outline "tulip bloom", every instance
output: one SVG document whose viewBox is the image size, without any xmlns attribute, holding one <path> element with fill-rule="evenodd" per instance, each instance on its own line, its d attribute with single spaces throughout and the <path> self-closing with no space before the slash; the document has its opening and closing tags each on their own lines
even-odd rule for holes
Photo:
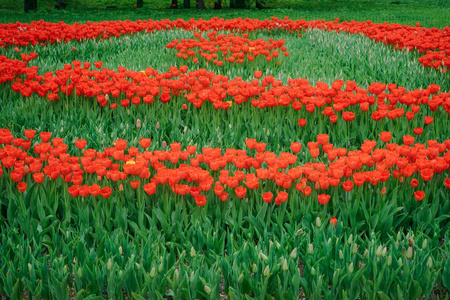
<svg viewBox="0 0 450 300">
<path fill-rule="evenodd" d="M 328 204 L 328 203 L 330 199 L 330 195 L 324 194 L 319 194 L 318 196 L 318 200 L 321 205 L 325 205 Z"/>
</svg>

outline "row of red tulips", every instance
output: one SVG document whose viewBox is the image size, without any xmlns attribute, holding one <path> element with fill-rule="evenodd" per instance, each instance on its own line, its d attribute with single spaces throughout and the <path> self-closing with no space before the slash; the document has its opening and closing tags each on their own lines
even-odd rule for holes
<svg viewBox="0 0 450 300">
<path fill-rule="evenodd" d="M 130 184 L 132 188 L 139 189 L 142 183 L 143 190 L 150 195 L 155 194 L 159 185 L 169 185 L 174 193 L 180 195 L 191 195 L 199 205 L 204 205 L 206 201 L 205 193 L 213 188 L 214 194 L 225 202 L 233 191 L 238 198 L 245 198 L 249 190 L 261 189 L 263 201 L 270 202 L 274 199 L 271 191 L 264 191 L 270 186 L 278 191 L 275 199 L 276 205 L 287 201 L 291 187 L 302 193 L 305 197 L 311 195 L 313 188 L 317 190 L 318 200 L 323 205 L 327 204 L 331 197 L 327 193 L 328 188 L 341 186 L 346 192 L 352 191 L 355 186 L 361 186 L 365 184 L 380 185 L 381 193 L 386 193 L 385 181 L 392 180 L 402 182 L 407 178 L 414 189 L 422 182 L 426 182 L 437 176 L 444 176 L 450 165 L 450 139 L 440 143 L 435 140 L 428 140 L 426 144 L 414 143 L 414 138 L 410 136 L 403 136 L 404 145 L 389 143 L 393 133 L 383 131 L 380 135 L 380 140 L 384 147 L 377 147 L 377 141 L 367 140 L 362 144 L 359 150 L 350 151 L 345 148 L 337 148 L 329 141 L 330 137 L 326 134 L 319 134 L 315 142 L 307 142 L 307 152 L 300 142 L 291 143 L 291 152 L 274 153 L 266 150 L 267 145 L 252 139 L 245 140 L 248 150 L 211 148 L 204 148 L 199 152 L 195 146 L 188 146 L 183 150 L 181 143 L 170 143 L 170 149 L 148 150 L 151 145 L 151 138 L 141 138 L 139 145 L 129 146 L 126 140 L 118 139 L 113 146 L 102 150 L 86 149 L 87 141 L 82 139 L 76 140 L 75 145 L 80 151 L 80 155 L 69 155 L 67 146 L 62 138 L 52 138 L 51 132 L 40 132 L 38 140 L 35 130 L 25 130 L 24 137 L 16 137 L 7 129 L 0 129 L 0 178 L 5 171 L 13 182 L 18 183 L 18 188 L 22 193 L 27 189 L 26 178 L 31 176 L 35 183 L 41 183 L 45 180 L 62 180 L 68 184 L 68 191 L 73 197 L 98 196 L 109 197 L 112 191 L 111 187 L 121 190 L 124 184 Z M 424 191 L 417 190 L 414 197 L 419 201 L 425 197 Z M 300 152 L 314 162 L 298 161 Z M 450 178 L 445 178 L 444 185 L 450 189 Z M 318 156 L 325 162 L 317 161 Z M 100 182 L 107 185 L 102 188 Z"/>
<path fill-rule="evenodd" d="M 354 34 L 363 34 L 376 41 L 391 45 L 398 49 L 415 49 L 424 54 L 420 60 L 424 66 L 447 71 L 450 66 L 450 28 L 446 26 L 443 30 L 436 28 L 422 28 L 418 23 L 416 27 L 398 24 L 374 23 L 370 21 L 358 22 L 353 21 L 339 23 L 339 18 L 334 21 L 317 20 L 313 21 L 281 19 L 273 17 L 269 20 L 245 19 L 240 18 L 227 20 L 216 18 L 210 20 L 194 19 L 187 21 L 181 19 L 175 20 L 167 20 L 109 21 L 66 24 L 62 22 L 56 23 L 51 23 L 43 21 L 33 21 L 29 24 L 25 23 L 18 23 L 0 24 L 0 47 L 6 47 L 10 45 L 23 46 L 40 44 L 44 45 L 59 42 L 67 42 L 71 40 L 103 39 L 141 32 L 152 32 L 160 30 L 170 30 L 176 28 L 197 31 L 226 30 L 242 32 L 247 32 L 255 30 L 284 30 L 292 32 L 299 32 L 311 28 L 315 28 L 329 31 L 346 32 Z"/>
<path fill-rule="evenodd" d="M 151 68 L 141 72 L 128 70 L 120 66 L 117 71 L 102 68 L 102 62 L 95 62 L 93 70 L 90 63 L 75 61 L 71 64 L 66 64 L 64 69 L 38 76 L 38 67 L 28 67 L 26 62 L 19 60 L 13 60 L 0 55 L 0 82 L 12 82 L 12 89 L 26 97 L 30 97 L 34 93 L 51 101 L 57 100 L 63 95 L 69 96 L 75 92 L 77 96 L 95 98 L 100 105 L 116 108 L 118 104 L 124 107 L 143 103 L 151 104 L 157 99 L 164 103 L 168 102 L 175 96 L 183 96 L 195 107 L 200 107 L 206 102 L 210 102 L 217 109 L 228 109 L 234 103 L 238 105 L 248 101 L 255 107 L 261 108 L 281 106 L 290 106 L 296 111 L 305 109 L 309 114 L 319 110 L 335 124 L 340 113 L 345 121 L 352 121 L 355 117 L 355 108 L 361 111 L 361 114 L 370 113 L 373 120 L 378 121 L 385 118 L 394 119 L 405 116 L 409 120 L 413 119 L 423 106 L 434 112 L 441 107 L 450 114 L 450 93 L 439 93 L 440 87 L 434 83 L 425 89 L 407 90 L 394 84 L 372 83 L 367 89 L 360 87 L 353 81 L 336 80 L 331 86 L 319 81 L 314 87 L 305 79 L 289 79 L 287 86 L 270 75 L 263 76 L 262 71 L 256 71 L 252 81 L 244 81 L 240 78 L 233 79 L 201 69 L 189 72 L 186 66 L 171 67 L 169 72 L 161 73 Z M 428 125 L 433 119 L 429 116 L 423 121 Z M 32 52 L 30 58 L 37 57 Z M 182 107 L 187 108 L 186 102 Z"/>
<path fill-rule="evenodd" d="M 261 39 L 250 40 L 247 34 L 243 34 L 243 37 L 232 34 L 217 34 L 217 31 L 213 31 L 207 34 L 207 38 L 204 38 L 201 34 L 194 32 L 195 39 L 190 39 L 174 40 L 165 46 L 168 48 L 174 48 L 178 50 L 177 57 L 196 63 L 200 61 L 196 54 L 199 54 L 200 58 L 217 65 L 222 66 L 224 62 L 233 63 L 242 63 L 247 60 L 252 61 L 259 56 L 264 56 L 266 61 L 270 61 L 279 56 L 280 52 L 279 50 L 283 51 L 285 56 L 289 56 L 289 52 L 286 52 L 285 41 L 269 39 L 269 42 Z"/>
</svg>

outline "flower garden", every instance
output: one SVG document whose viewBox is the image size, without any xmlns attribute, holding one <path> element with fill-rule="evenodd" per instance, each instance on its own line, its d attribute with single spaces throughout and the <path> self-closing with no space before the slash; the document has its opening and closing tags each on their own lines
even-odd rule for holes
<svg viewBox="0 0 450 300">
<path fill-rule="evenodd" d="M 273 18 L 269 20 L 246 19 L 105 21 L 68 24 L 43 22 L 0 24 L 0 284 L 0 297 L 66 298 L 181 299 L 266 299 L 358 299 L 395 299 L 448 296 L 450 285 L 450 122 L 450 28 L 437 29 L 388 23 L 292 20 Z"/>
</svg>

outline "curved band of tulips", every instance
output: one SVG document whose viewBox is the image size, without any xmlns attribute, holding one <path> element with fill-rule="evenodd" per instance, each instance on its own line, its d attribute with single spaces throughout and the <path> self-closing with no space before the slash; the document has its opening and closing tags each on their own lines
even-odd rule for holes
<svg viewBox="0 0 450 300">
<path fill-rule="evenodd" d="M 330 196 L 326 191 L 337 187 L 349 192 L 356 186 L 367 184 L 377 186 L 381 195 L 386 193 L 385 181 L 396 180 L 400 182 L 408 180 L 413 189 L 419 185 L 419 180 L 424 183 L 444 173 L 450 167 L 450 140 L 440 143 L 435 140 L 428 140 L 426 144 L 414 143 L 414 136 L 403 136 L 403 145 L 388 142 L 393 138 L 391 132 L 382 132 L 379 137 L 385 147 L 377 147 L 377 141 L 367 140 L 362 144 L 359 150 L 349 151 L 345 148 L 337 148 L 330 142 L 328 134 L 318 134 L 316 142 L 309 142 L 307 146 L 309 155 L 314 159 L 326 156 L 328 163 L 318 162 L 302 162 L 297 159 L 303 148 L 300 142 L 291 143 L 291 152 L 274 153 L 266 150 L 266 143 L 260 143 L 253 139 L 246 139 L 247 150 L 230 148 L 223 151 L 218 148 L 204 148 L 199 152 L 195 146 L 188 146 L 183 150 L 181 143 L 170 143 L 170 149 L 147 150 L 151 145 L 151 139 L 142 137 L 138 145 L 129 146 L 127 140 L 119 139 L 114 146 L 98 151 L 91 149 L 84 150 L 81 156 L 74 156 L 67 153 L 69 147 L 62 138 L 51 138 L 52 132 L 40 132 L 40 142 L 35 136 L 36 130 L 25 130 L 24 137 L 16 137 L 7 129 L 0 129 L 0 157 L 2 164 L 0 176 L 7 176 L 16 183 L 19 191 L 24 193 L 31 178 L 37 185 L 47 181 L 61 180 L 69 184 L 68 191 L 73 197 L 102 196 L 107 199 L 112 193 L 111 186 L 121 192 L 128 183 L 134 189 L 142 189 L 149 195 L 155 194 L 159 186 L 168 185 L 173 193 L 183 196 L 189 195 L 195 199 L 197 205 L 202 206 L 207 202 L 206 195 L 211 189 L 221 201 L 226 201 L 231 193 L 242 200 L 254 189 L 261 194 L 262 200 L 268 203 L 275 198 L 271 191 L 263 190 L 270 186 L 275 186 L 276 192 L 275 203 L 278 205 L 288 200 L 288 191 L 294 188 L 304 196 L 316 196 L 320 204 L 324 205 L 329 202 Z M 87 145 L 86 140 L 80 139 L 74 143 L 78 149 L 83 150 Z M 416 200 L 421 201 L 425 196 L 424 191 L 418 190 L 414 194 Z M 450 178 L 446 178 L 443 183 L 446 188 L 450 188 Z M 107 186 L 100 186 L 92 176 L 99 182 L 107 183 Z"/>
</svg>

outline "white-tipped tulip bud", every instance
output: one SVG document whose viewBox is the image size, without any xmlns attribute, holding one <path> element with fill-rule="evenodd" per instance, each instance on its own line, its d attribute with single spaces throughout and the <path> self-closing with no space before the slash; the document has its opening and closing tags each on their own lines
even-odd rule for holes
<svg viewBox="0 0 450 300">
<path fill-rule="evenodd" d="M 348 267 L 348 270 L 351 274 L 354 270 L 354 266 L 353 263 L 354 262 L 350 263 Z"/>
<path fill-rule="evenodd" d="M 31 263 L 28 263 L 28 268 L 30 273 L 32 268 L 32 267 Z"/>
<path fill-rule="evenodd" d="M 290 254 L 290 256 L 292 259 L 296 259 L 297 257 L 297 250 L 298 252 L 297 248 L 294 248 Z"/>
<path fill-rule="evenodd" d="M 109 94 L 106 94 L 105 96 L 105 100 L 108 101 L 109 101 Z"/>
<path fill-rule="evenodd" d="M 311 242 L 308 246 L 307 251 L 307 253 L 311 255 L 311 253 L 312 255 L 314 251 L 314 247 L 312 243 Z"/>
<path fill-rule="evenodd" d="M 109 258 L 107 264 L 107 270 L 110 271 L 112 266 L 112 260 L 113 259 Z"/>
<path fill-rule="evenodd" d="M 431 256 L 430 255 L 427 261 L 427 266 L 430 270 L 433 266 L 433 260 Z"/>
<path fill-rule="evenodd" d="M 208 285 L 205 285 L 204 288 L 204 290 L 208 295 L 211 294 L 212 290 L 211 289 Z"/>
<path fill-rule="evenodd" d="M 158 267 L 158 272 L 162 272 L 163 268 L 163 264 L 162 261 Z"/>
<path fill-rule="evenodd" d="M 270 269 L 268 265 L 267 265 L 263 272 L 263 274 L 266 278 L 267 277 L 270 275 Z"/>
<path fill-rule="evenodd" d="M 312 276 L 316 275 L 316 271 L 314 267 L 312 267 L 311 270 L 311 275 L 314 275 Z"/>
<path fill-rule="evenodd" d="M 357 253 L 358 246 L 357 243 L 354 243 L 352 249 L 352 253 L 355 254 Z"/>
<path fill-rule="evenodd" d="M 399 267 L 400 266 L 404 265 L 403 264 L 403 263 L 401 256 L 398 260 Z"/>
<path fill-rule="evenodd" d="M 77 274 L 80 279 L 82 276 L 82 270 L 80 266 L 77 271 Z"/>
<path fill-rule="evenodd" d="M 257 265 L 254 263 L 253 262 L 252 268 L 252 272 L 255 273 L 257 272 Z"/>
<path fill-rule="evenodd" d="M 279 249 L 280 249 L 281 245 L 280 243 L 276 241 L 275 244 L 276 248 Z"/>
<path fill-rule="evenodd" d="M 260 258 L 261 258 L 265 261 L 269 260 L 268 259 L 268 258 L 261 250 L 260 252 Z"/>
<path fill-rule="evenodd" d="M 179 273 L 178 269 L 175 269 L 174 274 L 174 279 L 178 280 L 179 278 Z"/>
<path fill-rule="evenodd" d="M 350 234 L 350 235 L 347 241 L 348 244 L 352 244 L 353 242 L 353 234 Z"/>
<path fill-rule="evenodd" d="M 364 253 L 364 257 L 368 259 L 369 257 L 369 253 L 368 249 L 365 249 Z"/>
<path fill-rule="evenodd" d="M 387 253 L 387 247 L 384 247 L 381 255 L 383 256 L 381 257 L 385 257 Z"/>
<path fill-rule="evenodd" d="M 376 250 L 376 253 L 375 253 L 377 257 L 381 256 L 382 254 L 382 245 L 379 245 Z"/>
<path fill-rule="evenodd" d="M 387 263 L 389 267 L 390 266 L 392 265 L 392 257 L 390 254 L 387 259 Z"/>
<path fill-rule="evenodd" d="M 283 260 L 282 269 L 283 271 L 287 271 L 288 269 L 288 264 L 286 259 Z"/>
<path fill-rule="evenodd" d="M 414 239 L 411 237 L 409 238 L 408 239 L 408 244 L 412 247 L 416 246 L 415 245 Z"/>
<path fill-rule="evenodd" d="M 422 244 L 422 248 L 424 251 L 427 247 L 427 239 L 424 239 L 423 243 Z"/>
<path fill-rule="evenodd" d="M 242 283 L 242 282 L 244 278 L 244 274 L 242 273 L 241 273 L 238 278 L 238 282 L 239 284 Z"/>
<path fill-rule="evenodd" d="M 413 255 L 413 249 L 410 245 L 410 248 L 409 246 L 406 252 L 406 257 L 409 259 L 411 259 Z"/>
<path fill-rule="evenodd" d="M 136 262 L 135 264 L 137 269 L 139 270 L 140 268 L 140 264 Z"/>
<path fill-rule="evenodd" d="M 317 217 L 316 220 L 316 225 L 317 227 L 321 227 L 322 223 L 320 217 Z"/>
<path fill-rule="evenodd" d="M 155 267 L 152 267 L 152 268 L 149 275 L 150 275 L 151 278 L 154 278 L 156 275 L 156 271 Z"/>
<path fill-rule="evenodd" d="M 342 250 L 339 250 L 339 259 L 343 260 L 344 259 L 344 255 Z"/>
<path fill-rule="evenodd" d="M 196 255 L 196 252 L 193 246 L 192 246 L 190 251 L 190 255 L 193 257 L 197 256 Z"/>
</svg>

